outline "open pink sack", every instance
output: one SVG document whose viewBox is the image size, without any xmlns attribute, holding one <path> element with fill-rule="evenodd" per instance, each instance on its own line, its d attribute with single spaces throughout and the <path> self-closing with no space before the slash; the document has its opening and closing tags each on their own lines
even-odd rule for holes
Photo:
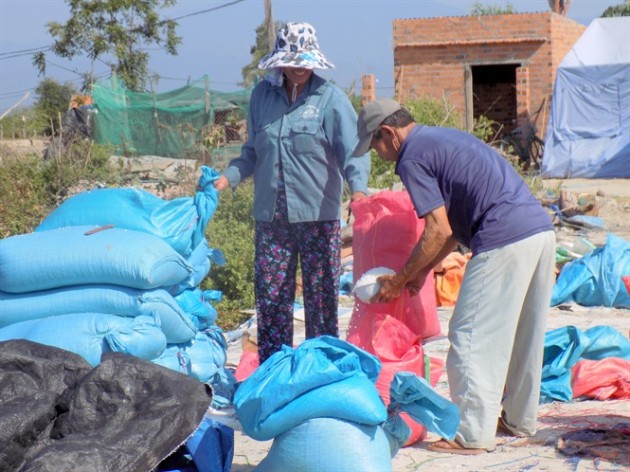
<svg viewBox="0 0 630 472">
<path fill-rule="evenodd" d="M 406 191 L 382 191 L 377 194 L 352 203 L 351 208 L 354 216 L 353 233 L 353 278 L 356 282 L 368 270 L 377 267 L 385 267 L 398 271 L 404 265 L 424 230 L 424 220 L 417 217 L 410 199 Z M 417 295 L 413 296 L 406 290 L 400 298 L 389 303 L 366 304 L 357 299 L 349 326 L 347 340 L 352 343 L 361 347 L 369 344 L 375 317 L 389 315 L 405 324 L 411 331 L 422 339 L 440 334 L 441 330 L 437 314 L 434 276 L 432 272 L 427 277 L 425 284 Z"/>
<path fill-rule="evenodd" d="M 411 296 L 406 289 L 401 297 L 389 303 L 366 304 L 355 298 L 355 305 L 348 329 L 347 341 L 377 356 L 383 365 L 376 383 L 380 396 L 387 406 L 390 399 L 390 384 L 396 372 L 403 371 L 411 372 L 420 377 L 425 377 L 425 362 L 422 345 L 422 339 L 441 334 L 437 313 L 434 276 L 430 272 L 424 285 L 416 296 Z M 383 191 L 376 195 L 354 202 L 351 208 L 354 216 L 353 233 L 353 277 L 356 282 L 368 270 L 377 267 L 386 267 L 396 271 L 400 270 L 408 258 L 424 230 L 424 220 L 417 217 L 407 192 Z M 400 416 L 412 430 L 405 447 L 426 437 L 426 429 L 403 412 Z M 442 364 L 431 362 L 429 382 L 434 386 L 442 372 Z"/>
</svg>

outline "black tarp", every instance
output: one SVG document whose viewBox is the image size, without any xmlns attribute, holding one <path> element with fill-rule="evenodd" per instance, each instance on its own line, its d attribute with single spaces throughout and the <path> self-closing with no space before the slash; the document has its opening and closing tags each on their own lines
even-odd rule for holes
<svg viewBox="0 0 630 472">
<path fill-rule="evenodd" d="M 208 386 L 190 377 L 133 356 L 117 353 L 104 353 L 100 364 L 94 368 L 76 354 L 56 348 L 24 340 L 0 341 L 0 471 L 70 472 L 74 471 L 107 472 L 149 471 L 179 447 L 200 425 L 213 398 Z"/>
</svg>

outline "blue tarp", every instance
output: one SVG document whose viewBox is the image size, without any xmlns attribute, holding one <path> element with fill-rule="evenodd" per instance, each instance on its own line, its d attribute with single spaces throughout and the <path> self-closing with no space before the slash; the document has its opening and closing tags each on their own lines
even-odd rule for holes
<svg viewBox="0 0 630 472">
<path fill-rule="evenodd" d="M 559 65 L 553 93 L 542 168 L 542 176 L 552 178 L 630 178 L 630 17 L 596 18 L 585 31 Z"/>
<path fill-rule="evenodd" d="M 582 359 L 599 360 L 611 357 L 618 357 L 623 359 L 630 360 L 630 341 L 623 335 L 610 326 L 600 325 L 583 331 L 573 326 L 565 326 L 545 333 L 545 341 L 541 390 L 541 402 L 549 402 L 554 400 L 571 401 L 573 397 L 571 382 L 571 368 Z"/>
<path fill-rule="evenodd" d="M 572 301 L 584 306 L 602 306 L 624 308 L 630 308 L 630 296 L 621 278 L 630 274 L 630 242 L 623 239 L 609 232 L 605 246 L 600 247 L 578 259 L 574 260 L 563 267 L 554 287 L 550 304 L 553 306 Z"/>
</svg>

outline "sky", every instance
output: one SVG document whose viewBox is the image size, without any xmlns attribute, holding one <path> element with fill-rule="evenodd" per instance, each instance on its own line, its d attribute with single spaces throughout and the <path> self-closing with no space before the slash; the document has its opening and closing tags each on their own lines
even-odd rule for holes
<svg viewBox="0 0 630 472">
<path fill-rule="evenodd" d="M 311 23 L 316 29 L 321 51 L 337 68 L 319 72 L 347 91 L 352 87 L 360 95 L 361 75 L 375 74 L 377 98 L 392 97 L 394 90 L 392 20 L 397 19 L 468 15 L 474 3 L 504 7 L 509 3 L 519 13 L 549 11 L 548 0 L 434 0 L 272 0 L 272 14 L 275 21 L 303 21 Z M 242 68 L 251 62 L 250 48 L 255 44 L 255 29 L 264 21 L 264 0 L 179 0 L 175 6 L 161 11 L 162 18 L 176 18 L 191 15 L 178 20 L 177 34 L 182 38 L 177 57 L 156 49 L 152 51 L 148 69 L 162 77 L 155 89 L 159 92 L 173 90 L 207 74 L 211 89 L 222 91 L 235 91 L 242 80 Z M 47 53 L 47 76 L 40 76 L 32 63 L 32 54 L 24 51 L 51 45 L 54 39 L 48 34 L 46 24 L 51 21 L 63 23 L 70 17 L 68 4 L 63 0 L 0 0 L 0 114 L 18 102 L 28 92 L 30 96 L 20 104 L 25 107 L 36 99 L 34 88 L 46 77 L 64 83 L 70 80 L 78 89 L 81 84 L 81 73 L 91 70 L 98 77 L 109 77 L 108 67 L 102 62 L 91 63 L 87 58 L 78 57 L 70 61 Z M 567 17 L 586 26 L 609 6 L 621 4 L 623 0 L 572 0 Z"/>
</svg>

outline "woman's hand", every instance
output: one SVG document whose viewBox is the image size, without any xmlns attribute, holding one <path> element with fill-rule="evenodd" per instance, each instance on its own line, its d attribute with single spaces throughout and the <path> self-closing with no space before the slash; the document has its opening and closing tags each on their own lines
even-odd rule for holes
<svg viewBox="0 0 630 472">
<path fill-rule="evenodd" d="M 353 202 L 367 197 L 367 196 L 364 192 L 356 191 L 358 192 L 353 192 L 351 196 L 351 201 Z"/>
<path fill-rule="evenodd" d="M 215 189 L 219 191 L 222 191 L 229 187 L 229 182 L 227 178 L 223 175 L 221 175 L 216 181 L 215 179 L 214 185 Z"/>
</svg>

